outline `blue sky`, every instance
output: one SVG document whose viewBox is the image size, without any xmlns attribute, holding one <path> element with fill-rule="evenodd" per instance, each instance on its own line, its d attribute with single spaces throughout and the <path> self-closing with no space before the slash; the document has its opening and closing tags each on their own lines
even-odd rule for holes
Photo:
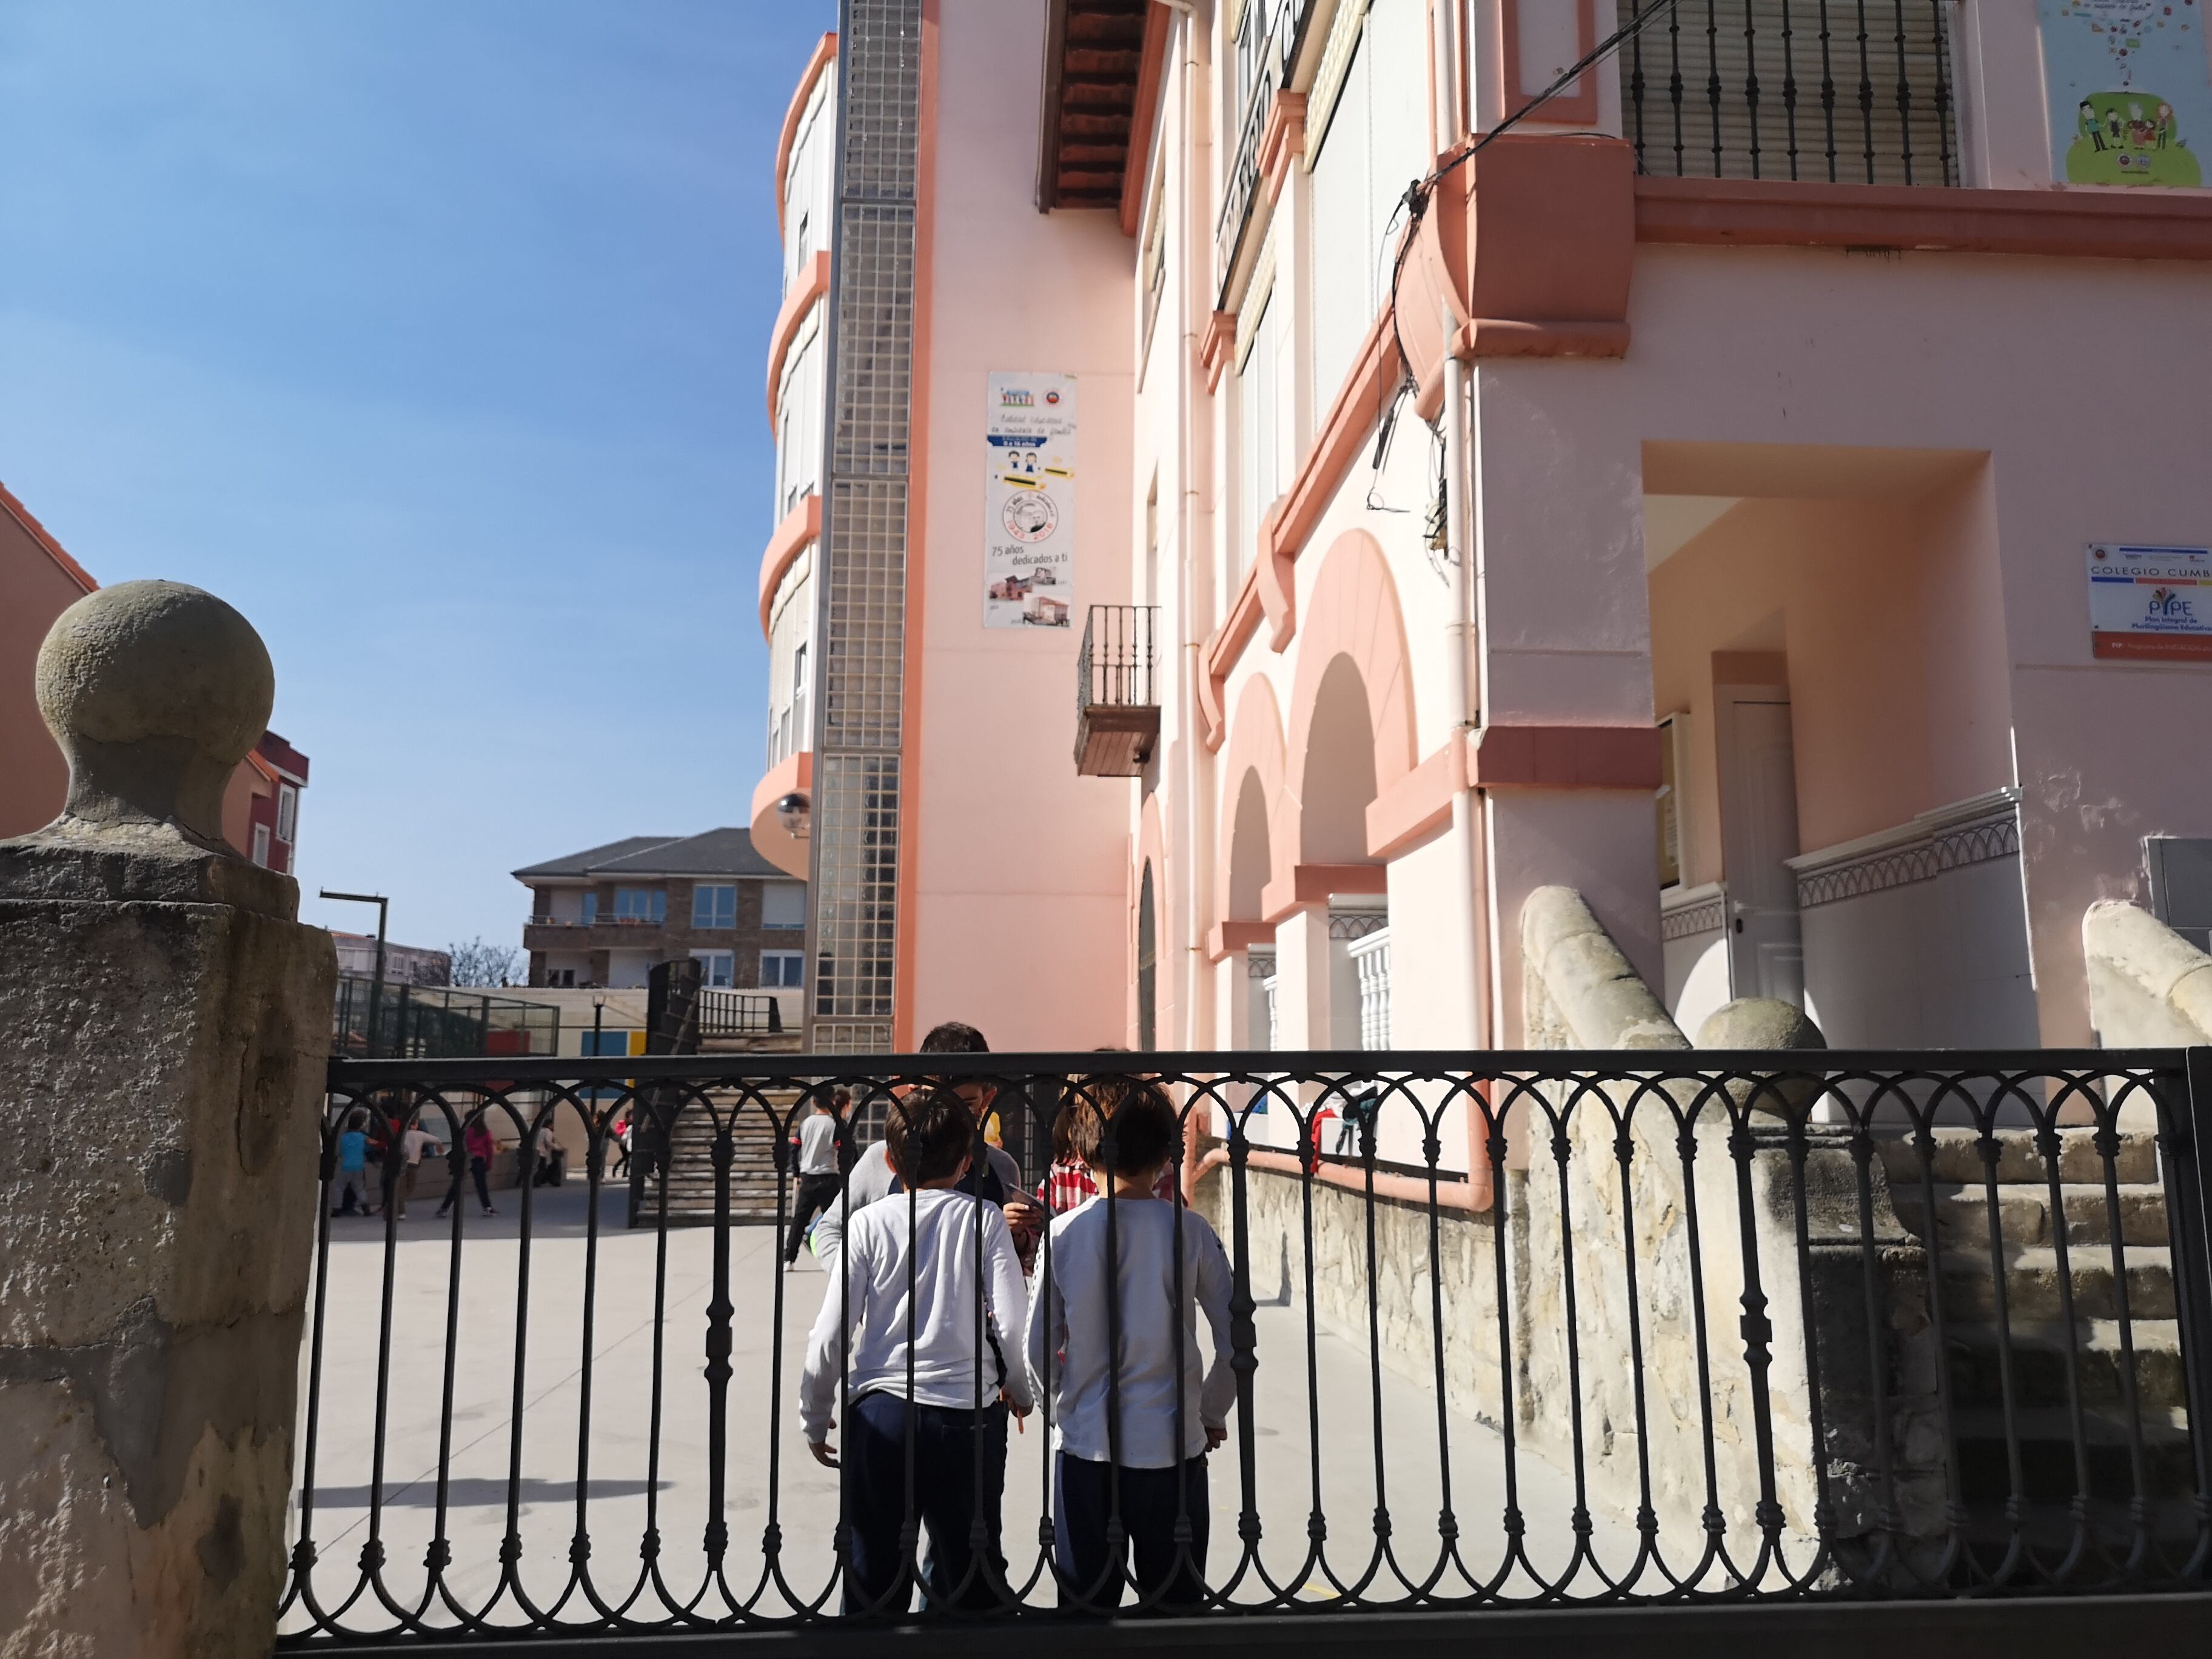
<svg viewBox="0 0 2212 1659">
<path fill-rule="evenodd" d="M 764 655 L 754 596 L 772 497 L 763 374 L 778 297 L 773 150 L 794 80 L 836 7 L 821 0 L 7 0 L 0 27 L 0 477 L 101 582 L 158 575 L 201 585 L 239 606 L 268 641 L 278 672 L 273 726 L 313 757 L 300 860 L 304 919 L 357 928 L 374 913 L 314 899 L 319 886 L 390 893 L 393 937 L 432 946 L 479 934 L 517 945 L 528 898 L 509 869 L 623 835 L 744 823 L 763 757 Z"/>
</svg>

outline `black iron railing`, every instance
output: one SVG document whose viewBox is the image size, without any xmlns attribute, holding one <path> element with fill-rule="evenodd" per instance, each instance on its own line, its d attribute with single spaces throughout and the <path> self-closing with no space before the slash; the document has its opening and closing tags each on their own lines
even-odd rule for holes
<svg viewBox="0 0 2212 1659">
<path fill-rule="evenodd" d="M 439 1059 L 507 1054 L 553 1054 L 559 1049 L 559 1009 L 473 988 L 421 985 L 348 974 L 340 975 L 334 1009 L 333 1052 L 351 1057 Z"/>
<path fill-rule="evenodd" d="M 332 1062 L 284 1641 L 289 1645 L 380 1642 L 397 1634 L 603 1633 L 808 1626 L 848 1606 L 855 1527 L 890 1528 L 901 1561 L 874 1613 L 1158 1605 L 1212 1616 L 1785 1600 L 2053 1596 L 2206 1588 L 2212 1567 L 2212 1275 L 2203 1207 L 2212 1152 L 2212 1050 L 1978 1054 L 1510 1054 L 627 1057 L 604 1062 Z M 1000 1406 L 933 1422 L 975 1459 L 973 1511 L 903 1464 L 904 1406 L 861 1412 L 835 1339 L 867 1311 L 852 1255 L 915 1247 L 923 1200 L 902 1192 L 846 1223 L 805 1275 L 779 1270 L 795 1190 L 792 1136 L 841 1087 L 856 1114 L 909 1115 L 945 1089 L 980 1107 L 1018 1091 L 1039 1128 L 1111 1103 L 1103 1163 L 1151 1083 L 1183 1128 L 1170 1209 L 1142 1182 L 1070 1218 L 1071 1176 L 1006 1169 L 978 1130 L 969 1152 L 1000 1200 L 1054 1199 L 1018 1301 L 1149 1240 L 1166 1252 L 1151 1280 L 1104 1274 L 1096 1301 L 1031 1344 L 1025 1310 L 969 1281 L 945 1328 L 971 1358 L 933 1385 L 982 1401 L 1036 1371 L 1035 1415 L 1009 1440 Z M 333 1218 L 337 1134 L 369 1109 L 424 1123 L 449 1147 L 482 1115 L 520 1146 L 522 1186 L 495 1219 Z M 607 1221 L 618 1123 L 652 1112 L 661 1144 L 704 1143 L 706 1226 L 672 1227 L 664 1158 L 655 1227 L 628 1233 Z M 1130 1463 L 1085 1500 L 1054 1482 L 1072 1375 L 1103 1364 L 1110 1443 L 1218 1448 L 1181 1482 Z M 1169 1544 L 1120 1577 L 1073 1583 L 1054 1534 L 1118 1521 Z M 873 1477 L 818 1468 L 797 1422 L 807 1367 L 833 1396 L 837 1447 L 876 1446 Z M 584 1179 L 550 1192 L 531 1183 L 541 1127 L 573 1148 Z M 1030 1218 L 952 1196 L 960 1229 Z M 918 1386 L 905 1362 L 884 1386 L 896 1403 Z M 847 1190 L 884 1190 L 864 1158 Z"/>
<path fill-rule="evenodd" d="M 1313 0 L 1244 0 L 1233 42 L 1238 115 L 1237 143 L 1224 182 L 1224 203 L 1217 222 L 1216 246 L 1218 279 L 1224 285 L 1230 281 L 1251 221 L 1261 176 L 1261 151 L 1277 93 L 1287 88 L 1313 7 Z"/>
<path fill-rule="evenodd" d="M 780 1034 L 784 1029 L 779 999 L 771 993 L 745 992 L 717 988 L 702 988 L 698 993 L 698 1035 L 702 1038 Z"/>
<path fill-rule="evenodd" d="M 1095 605 L 1090 607 L 1078 660 L 1078 709 L 1098 707 L 1145 707 L 1157 705 L 1156 647 L 1158 607 L 1154 605 Z"/>
<path fill-rule="evenodd" d="M 1620 52 L 1626 115 L 1641 172 L 1658 174 L 1878 184 L 1956 185 L 1960 176 L 1950 38 L 1952 0 L 1618 0 L 1621 21 L 1641 24 Z"/>
</svg>

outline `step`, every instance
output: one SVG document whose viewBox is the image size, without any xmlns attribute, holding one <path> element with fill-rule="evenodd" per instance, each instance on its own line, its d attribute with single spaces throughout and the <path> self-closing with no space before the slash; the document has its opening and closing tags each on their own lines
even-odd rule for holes
<svg viewBox="0 0 2212 1659">
<path fill-rule="evenodd" d="M 2067 1331 L 2061 1324 L 2014 1322 L 2008 1334 L 2014 1401 L 2019 1406 L 2064 1407 L 2068 1403 Z M 2139 1405 L 2147 1409 L 2179 1411 L 2186 1405 L 2186 1380 L 2177 1320 L 2146 1318 L 2132 1321 L 2129 1328 Z M 2004 1395 L 1997 1328 L 1992 1322 L 1947 1324 L 1954 1404 L 1960 1407 L 2001 1405 Z M 2087 1408 L 2125 1406 L 2120 1323 L 2111 1319 L 2078 1320 L 2072 1345 L 2081 1403 Z"/>
<path fill-rule="evenodd" d="M 2007 1246 L 2036 1246 L 2053 1243 L 2048 1186 L 2039 1183 L 1999 1185 L 1996 1218 Z M 1934 1185 L 1936 1219 L 1947 1248 L 1954 1242 L 1987 1246 L 1991 1236 L 1991 1212 L 1984 1185 L 1942 1182 Z M 2167 1242 L 2164 1189 L 2152 1183 L 2129 1183 L 2117 1188 L 2123 1243 L 2131 1246 L 2162 1246 Z M 2102 1184 L 2063 1184 L 2060 1194 L 2069 1244 L 2106 1243 L 2111 1237 L 2108 1195 Z M 1892 1195 L 1900 1222 L 1917 1236 L 1925 1237 L 1923 1194 L 1917 1182 L 1893 1186 Z"/>
<path fill-rule="evenodd" d="M 2063 1316 L 2056 1249 L 2027 1248 L 2004 1250 L 2007 1318 L 2012 1323 L 2060 1321 Z M 1986 1249 L 1944 1254 L 1945 1312 L 1958 1320 L 1986 1320 L 1995 1317 L 1996 1305 L 1990 1261 Z M 2170 1262 L 2162 1248 L 2126 1253 L 2128 1316 L 2134 1320 L 2166 1319 L 2175 1316 L 2176 1307 Z M 2069 1249 L 2073 1317 L 2076 1319 L 2112 1319 L 2119 1316 L 2108 1246 Z"/>
<path fill-rule="evenodd" d="M 2076 1450 L 2070 1413 L 2056 1408 L 2027 1408 L 2013 1413 L 2013 1428 L 2018 1442 L 2025 1495 L 2032 1502 L 2063 1503 L 2076 1494 Z M 1962 1481 L 1969 1502 L 2001 1498 L 2010 1492 L 2008 1449 L 2003 1414 L 1996 1407 L 1975 1407 L 1955 1411 L 1954 1420 Z M 2173 1414 L 2145 1409 L 2142 1428 L 2146 1493 L 2149 1498 L 2185 1498 L 2195 1492 L 2194 1455 L 2185 1426 Z M 2082 1439 L 2091 1498 L 2123 1501 L 2136 1495 L 2126 1424 L 2116 1414 L 2084 1413 Z"/>
<path fill-rule="evenodd" d="M 1946 1127 L 1932 1130 L 1931 1171 L 1936 1182 L 1980 1186 L 1986 1178 L 1979 1132 L 1974 1128 Z M 1998 1182 L 2045 1184 L 2049 1170 L 2033 1130 L 2005 1129 L 1996 1132 Z M 2082 1127 L 2059 1129 L 2059 1172 L 2062 1182 L 2101 1186 L 2106 1177 L 2104 1161 L 2095 1146 L 2095 1128 Z M 2155 1139 L 2146 1130 L 2120 1131 L 2114 1159 L 2114 1174 L 2121 1184 L 2153 1183 L 2158 1180 Z M 1919 1185 L 1920 1159 L 1913 1136 L 1882 1135 L 1876 1143 L 1893 1191 Z"/>
</svg>

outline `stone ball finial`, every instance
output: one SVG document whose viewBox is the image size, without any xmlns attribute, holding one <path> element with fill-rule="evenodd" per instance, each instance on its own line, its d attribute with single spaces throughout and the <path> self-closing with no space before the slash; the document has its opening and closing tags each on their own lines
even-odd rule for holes
<svg viewBox="0 0 2212 1659">
<path fill-rule="evenodd" d="M 1701 1049 L 1742 1050 L 1826 1048 L 1826 1039 L 1815 1024 L 1796 1006 L 1778 999 L 1745 998 L 1730 1001 L 1710 1014 L 1698 1028 L 1694 1046 Z"/>
<path fill-rule="evenodd" d="M 64 817 L 88 824 L 168 823 L 211 851 L 222 848 L 222 799 L 231 774 L 265 731 L 274 697 L 274 668 L 261 637 L 238 610 L 201 589 L 169 580 L 138 580 L 100 589 L 77 601 L 56 619 L 38 654 L 34 686 L 40 713 L 70 763 L 70 781 Z"/>
<path fill-rule="evenodd" d="M 1796 1006 L 1774 998 L 1743 998 L 1724 1004 L 1701 1023 L 1695 1039 L 1696 1048 L 1730 1051 L 1796 1051 L 1826 1049 L 1826 1038 L 1816 1024 Z M 1728 1094 L 1740 1105 L 1801 1121 L 1822 1091 L 1816 1076 L 1801 1074 L 1765 1079 L 1756 1082 L 1746 1078 L 1732 1079 L 1725 1085 Z"/>
</svg>

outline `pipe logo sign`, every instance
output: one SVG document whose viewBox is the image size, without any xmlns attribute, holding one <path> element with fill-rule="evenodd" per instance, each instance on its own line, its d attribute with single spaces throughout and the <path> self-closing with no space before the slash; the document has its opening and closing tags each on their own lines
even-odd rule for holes
<svg viewBox="0 0 2212 1659">
<path fill-rule="evenodd" d="M 1076 380 L 1067 374 L 1001 372 L 988 374 L 987 386 L 984 624 L 987 628 L 1072 627 L 1075 493 Z"/>
<path fill-rule="evenodd" d="M 2087 549 L 2093 653 L 2099 659 L 2212 661 L 2212 549 L 2171 546 L 2093 544 Z"/>
</svg>

